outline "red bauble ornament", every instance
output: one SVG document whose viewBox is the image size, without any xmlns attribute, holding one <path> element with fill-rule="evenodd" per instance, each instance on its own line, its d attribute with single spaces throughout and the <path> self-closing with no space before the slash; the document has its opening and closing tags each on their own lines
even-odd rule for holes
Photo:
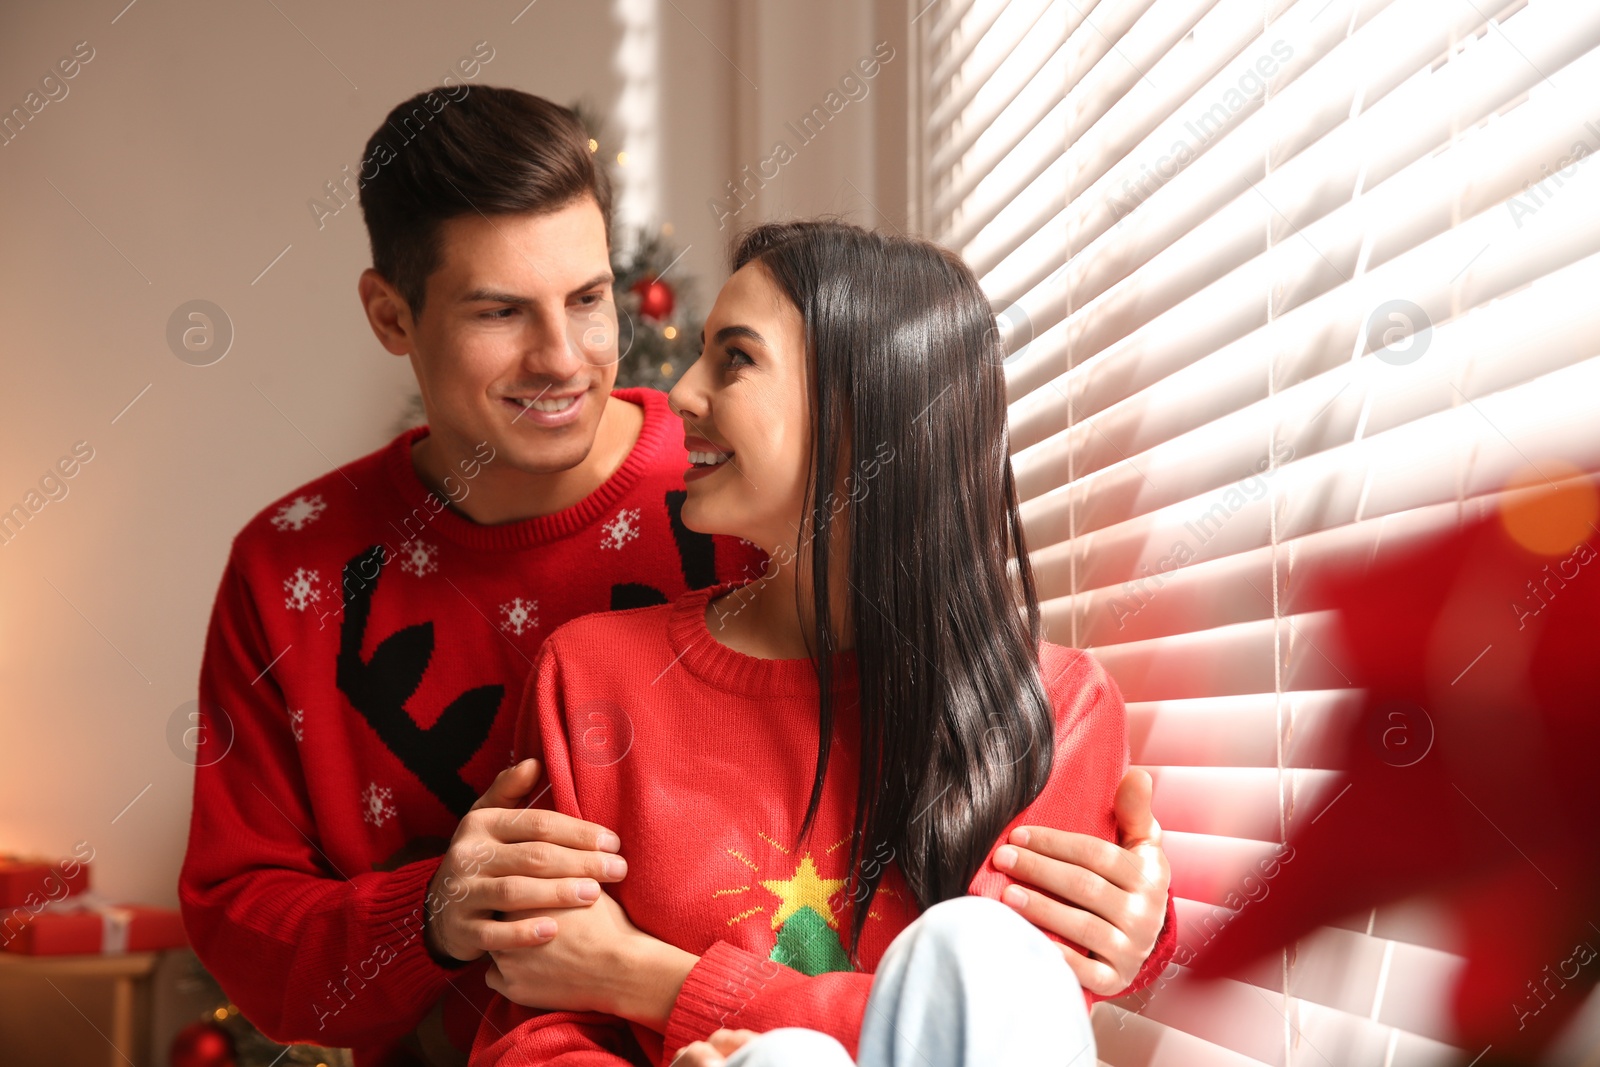
<svg viewBox="0 0 1600 1067">
<path fill-rule="evenodd" d="M 657 321 L 664 320 L 670 316 L 675 306 L 675 294 L 669 286 L 658 278 L 647 275 L 634 284 L 631 291 L 639 297 L 639 313 L 645 318 Z"/>
<path fill-rule="evenodd" d="M 232 1037 L 226 1030 L 212 1022 L 202 1021 L 191 1024 L 180 1031 L 173 1040 L 169 1056 L 172 1067 L 233 1067 L 236 1063 L 236 1048 Z"/>
</svg>

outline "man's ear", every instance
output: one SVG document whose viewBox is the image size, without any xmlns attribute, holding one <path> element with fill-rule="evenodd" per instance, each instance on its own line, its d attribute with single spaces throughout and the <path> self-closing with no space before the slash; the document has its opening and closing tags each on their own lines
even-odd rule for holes
<svg viewBox="0 0 1600 1067">
<path fill-rule="evenodd" d="M 374 334 L 386 350 L 397 356 L 409 356 L 414 349 L 415 323 L 409 304 L 387 280 L 374 269 L 368 268 L 362 272 L 358 282 L 358 294 Z"/>
</svg>

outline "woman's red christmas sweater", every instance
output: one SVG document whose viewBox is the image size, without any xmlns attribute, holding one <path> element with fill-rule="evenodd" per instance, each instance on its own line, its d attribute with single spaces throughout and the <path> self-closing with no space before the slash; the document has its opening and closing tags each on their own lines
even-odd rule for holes
<svg viewBox="0 0 1600 1067">
<path fill-rule="evenodd" d="M 535 1012 L 496 997 L 478 1033 L 473 1065 L 604 1065 L 669 1062 L 678 1049 L 723 1027 L 758 1031 L 798 1025 L 830 1033 L 854 1051 L 874 969 L 889 943 L 919 912 L 892 857 L 869 911 L 860 950 L 863 972 L 850 971 L 840 938 L 849 936 L 850 902 L 843 893 L 857 775 L 853 701 L 840 708 L 822 802 L 809 837 L 796 840 L 812 786 L 817 739 L 817 685 L 810 660 L 762 660 L 734 651 L 713 638 L 706 622 L 707 603 L 729 586 L 687 593 L 674 604 L 592 616 L 565 625 L 546 642 L 523 699 L 517 749 L 544 757 L 555 809 L 616 829 L 630 870 L 625 881 L 609 888 L 636 926 L 701 958 L 682 988 L 664 1036 L 599 1013 Z M 1042 642 L 1041 675 L 1055 712 L 1055 763 L 1046 789 L 1006 829 L 1033 823 L 1117 840 L 1112 800 L 1129 761 L 1123 703 L 1114 682 L 1088 653 Z M 1146 985 L 1164 968 L 1176 945 L 1176 925 L 1169 901 L 1166 927 L 1128 993 Z M 970 883 L 970 893 L 997 898 L 1011 880 L 987 862 Z M 854 656 L 839 657 L 849 696 L 854 694 Z"/>
</svg>

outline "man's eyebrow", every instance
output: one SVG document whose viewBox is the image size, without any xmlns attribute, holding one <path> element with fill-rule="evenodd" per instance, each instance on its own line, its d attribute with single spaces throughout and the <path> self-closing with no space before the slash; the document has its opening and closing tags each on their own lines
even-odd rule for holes
<svg viewBox="0 0 1600 1067">
<path fill-rule="evenodd" d="M 528 297 L 489 288 L 480 287 L 472 290 L 462 296 L 461 301 L 467 303 L 485 302 L 500 303 L 522 307 L 530 306 L 534 301 Z M 609 270 L 595 276 L 574 289 L 573 292 L 583 292 L 604 285 L 611 285 L 614 281 L 614 276 Z"/>
<path fill-rule="evenodd" d="M 487 288 L 477 288 L 463 295 L 460 301 L 465 303 L 486 302 L 502 303 L 518 306 L 529 306 L 534 302 L 527 297 Z"/>
</svg>

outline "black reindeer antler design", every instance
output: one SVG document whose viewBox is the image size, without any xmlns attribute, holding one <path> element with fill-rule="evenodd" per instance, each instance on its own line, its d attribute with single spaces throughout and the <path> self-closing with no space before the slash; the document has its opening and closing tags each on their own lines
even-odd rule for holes
<svg viewBox="0 0 1600 1067">
<path fill-rule="evenodd" d="M 337 686 L 373 728 L 383 742 L 457 818 L 466 814 L 478 795 L 458 772 L 486 741 L 505 691 L 502 685 L 484 685 L 463 692 L 446 707 L 433 726 L 423 730 L 404 707 L 418 687 L 428 667 L 434 647 L 433 623 L 428 621 L 403 628 L 380 641 L 369 660 L 362 660 L 361 652 L 373 597 L 385 558 L 384 545 L 375 545 L 352 558 L 344 567 L 342 584 L 344 608 L 336 676 Z"/>
</svg>

